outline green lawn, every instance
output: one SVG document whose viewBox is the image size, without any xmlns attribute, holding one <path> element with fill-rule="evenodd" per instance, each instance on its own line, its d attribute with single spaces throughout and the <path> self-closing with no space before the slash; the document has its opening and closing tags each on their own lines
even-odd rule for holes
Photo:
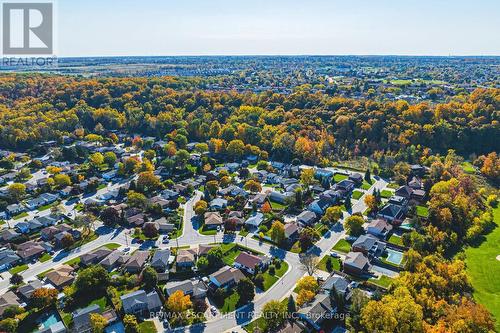
<svg viewBox="0 0 500 333">
<path fill-rule="evenodd" d="M 233 290 L 233 293 L 228 296 L 224 299 L 224 303 L 219 309 L 221 313 L 226 314 L 224 313 L 229 313 L 235 311 L 237 305 L 239 300 L 239 296 L 237 292 Z"/>
<path fill-rule="evenodd" d="M 393 234 L 389 239 L 388 241 L 389 243 L 401 246 L 404 246 L 402 240 L 402 238 L 398 236 Z"/>
<path fill-rule="evenodd" d="M 354 192 L 353 190 L 352 197 L 353 199 L 357 200 L 363 196 L 364 192 L 363 192 L 356 190 Z"/>
<path fill-rule="evenodd" d="M 76 257 L 70 260 L 65 262 L 64 264 L 72 266 L 80 263 L 80 257 Z"/>
<path fill-rule="evenodd" d="M 278 279 L 278 277 L 270 275 L 267 271 L 264 273 L 262 273 L 262 274 L 264 278 L 263 287 L 264 287 L 264 291 L 268 290 Z"/>
<path fill-rule="evenodd" d="M 244 237 L 248 235 L 249 232 L 247 230 L 243 229 L 242 228 L 239 232 L 240 237 L 241 236 L 245 236 Z"/>
<path fill-rule="evenodd" d="M 388 288 L 392 283 L 393 282 L 393 278 L 383 275 L 381 275 L 379 279 L 371 278 L 368 281 L 376 285 L 380 286 L 384 288 Z"/>
<path fill-rule="evenodd" d="M 270 201 L 271 206 L 273 210 L 281 211 L 282 210 L 286 208 L 288 206 L 272 201 Z"/>
<path fill-rule="evenodd" d="M 39 261 L 43 263 L 44 262 L 48 261 L 53 258 L 52 257 L 49 253 L 48 253 L 46 253 L 40 257 L 39 260 Z"/>
<path fill-rule="evenodd" d="M 465 250 L 466 256 L 467 273 L 474 290 L 473 295 L 476 300 L 483 305 L 492 313 L 496 320 L 496 330 L 500 332 L 500 278 L 500 261 L 496 259 L 500 254 L 500 207 L 494 208 L 494 220 L 496 227 L 493 231 L 486 236 L 484 241 L 477 247 L 470 247 Z"/>
<path fill-rule="evenodd" d="M 14 216 L 13 219 L 15 220 L 20 219 L 29 215 L 28 214 L 27 212 L 23 212 L 19 214 Z"/>
<path fill-rule="evenodd" d="M 371 185 L 372 187 L 373 181 L 372 179 L 370 183 L 365 180 L 363 180 L 363 183 L 361 187 L 362 189 L 366 190 L 370 189 Z"/>
<path fill-rule="evenodd" d="M 387 199 L 391 197 L 394 193 L 393 191 L 387 190 L 385 190 L 385 189 L 381 191 L 380 194 L 382 198 L 386 198 Z"/>
<path fill-rule="evenodd" d="M 282 263 L 281 261 L 281 266 L 278 270 L 276 267 L 275 275 L 279 277 L 281 277 L 286 273 L 288 269 L 288 265 L 287 262 L 283 261 Z"/>
<path fill-rule="evenodd" d="M 206 229 L 204 224 L 199 230 L 199 233 L 203 235 L 209 235 L 207 236 L 215 235 L 217 232 L 217 230 Z"/>
<path fill-rule="evenodd" d="M 53 203 L 42 206 L 41 206 L 36 210 L 40 211 L 44 211 L 51 208 L 56 206 L 60 204 L 60 202 L 58 201 L 54 202 Z"/>
<path fill-rule="evenodd" d="M 264 317 L 260 317 L 250 323 L 248 325 L 244 326 L 244 330 L 247 332 L 251 333 L 255 332 L 256 328 L 259 332 L 264 332 L 266 328 L 266 320 Z"/>
<path fill-rule="evenodd" d="M 9 273 L 13 275 L 17 273 L 20 273 L 28 269 L 28 265 L 27 264 L 23 264 L 21 265 L 15 266 L 10 269 L 9 272 Z"/>
<path fill-rule="evenodd" d="M 153 321 L 145 321 L 141 323 L 140 323 L 138 327 L 138 333 L 155 333 L 157 332 L 155 324 L 154 325 Z"/>
<path fill-rule="evenodd" d="M 333 178 L 336 183 L 346 179 L 348 178 L 348 176 L 343 174 L 336 173 Z"/>
<path fill-rule="evenodd" d="M 471 174 L 475 174 L 476 172 L 476 171 L 473 166 L 470 162 L 463 162 L 462 164 L 462 168 L 464 172 Z"/>
<path fill-rule="evenodd" d="M 416 206 L 416 212 L 417 216 L 427 218 L 429 215 L 429 211 L 427 207 L 421 206 Z"/>
<path fill-rule="evenodd" d="M 332 264 L 332 268 L 335 270 L 340 270 L 340 260 L 337 258 L 333 258 L 328 254 L 324 256 L 318 264 L 318 268 L 326 272 L 331 272 L 326 269 L 326 264 L 328 260 L 331 260 Z"/>
<path fill-rule="evenodd" d="M 332 249 L 333 250 L 344 253 L 348 253 L 349 252 L 351 248 L 351 244 L 346 240 L 344 239 L 340 239 L 335 245 Z"/>
<path fill-rule="evenodd" d="M 109 243 L 104 245 L 101 247 L 105 247 L 111 250 L 119 249 L 118 248 L 122 245 L 115 243 Z"/>
</svg>

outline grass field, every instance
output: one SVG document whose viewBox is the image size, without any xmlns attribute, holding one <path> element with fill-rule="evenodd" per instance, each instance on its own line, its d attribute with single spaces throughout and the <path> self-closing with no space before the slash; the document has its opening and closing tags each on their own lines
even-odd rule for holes
<svg viewBox="0 0 500 333">
<path fill-rule="evenodd" d="M 115 243 L 109 243 L 102 246 L 105 247 L 111 250 L 119 249 L 118 248 L 122 245 Z"/>
<path fill-rule="evenodd" d="M 352 197 L 353 199 L 357 200 L 363 196 L 364 192 L 363 192 L 356 190 L 354 192 L 353 190 Z"/>
<path fill-rule="evenodd" d="M 429 211 L 427 207 L 421 206 L 416 206 L 416 212 L 417 216 L 427 218 L 429 215 Z"/>
<path fill-rule="evenodd" d="M 335 245 L 332 249 L 336 251 L 344 253 L 348 253 L 350 251 L 351 245 L 348 241 L 344 239 L 340 239 Z"/>
<path fill-rule="evenodd" d="M 40 257 L 39 260 L 39 261 L 43 263 L 44 262 L 48 261 L 53 258 L 52 257 L 49 253 L 48 253 L 46 253 Z"/>
<path fill-rule="evenodd" d="M 349 177 L 347 175 L 336 173 L 338 174 L 334 174 L 334 180 L 336 183 L 346 179 Z"/>
<path fill-rule="evenodd" d="M 474 289 L 473 295 L 476 300 L 483 305 L 492 313 L 496 320 L 496 330 L 500 332 L 500 261 L 495 258 L 500 255 L 500 207 L 494 208 L 494 220 L 496 227 L 490 234 L 486 235 L 485 240 L 481 243 L 479 247 L 470 247 L 465 250 L 466 256 L 467 272 Z"/>
<path fill-rule="evenodd" d="M 28 265 L 27 264 L 23 264 L 14 267 L 9 270 L 9 273 L 13 275 L 17 273 L 20 273 L 28 269 Z"/>
<path fill-rule="evenodd" d="M 138 325 L 138 333 L 155 333 L 157 332 L 155 324 L 154 325 L 153 321 L 144 321 Z"/>
<path fill-rule="evenodd" d="M 384 287 L 382 288 L 387 288 L 392 284 L 393 280 L 392 278 L 384 275 L 381 275 L 378 279 L 372 278 L 371 277 L 368 281 L 379 286 Z"/>
<path fill-rule="evenodd" d="M 473 166 L 470 162 L 463 162 L 462 164 L 462 168 L 464 171 L 465 172 L 471 174 L 475 174 L 476 172 L 476 171 Z"/>
<path fill-rule="evenodd" d="M 27 212 L 23 212 L 19 214 L 14 216 L 13 219 L 15 220 L 20 219 L 29 215 L 28 214 Z"/>
<path fill-rule="evenodd" d="M 328 260 L 331 260 L 333 270 L 340 270 L 340 261 L 338 258 L 334 258 L 327 254 L 327 255 L 324 256 L 318 264 L 318 268 L 326 272 L 331 272 L 326 269 L 326 264 Z"/>
<path fill-rule="evenodd" d="M 233 312 L 235 310 L 239 300 L 239 296 L 237 292 L 233 291 L 234 292 L 224 299 L 224 303 L 219 309 L 222 314 Z"/>
<path fill-rule="evenodd" d="M 386 198 L 386 199 L 390 198 L 393 194 L 394 192 L 389 190 L 385 190 L 385 189 L 381 191 L 380 194 L 382 198 Z"/>
<path fill-rule="evenodd" d="M 404 246 L 402 240 L 402 238 L 396 235 L 391 235 L 388 241 L 389 243 L 401 246 Z"/>
</svg>

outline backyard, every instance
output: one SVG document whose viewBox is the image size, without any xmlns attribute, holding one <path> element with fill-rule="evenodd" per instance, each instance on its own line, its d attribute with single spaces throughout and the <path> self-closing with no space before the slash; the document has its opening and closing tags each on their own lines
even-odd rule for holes
<svg viewBox="0 0 500 333">
<path fill-rule="evenodd" d="M 494 220 L 496 227 L 492 232 L 487 235 L 482 243 L 477 247 L 470 247 L 466 249 L 466 259 L 467 273 L 470 278 L 471 283 L 474 289 L 473 295 L 476 300 L 483 305 L 492 313 L 496 320 L 496 330 L 500 332 L 500 278 L 500 263 L 499 259 L 500 253 L 500 207 L 494 208 Z"/>
<path fill-rule="evenodd" d="M 335 245 L 332 249 L 332 250 L 344 253 L 348 253 L 349 252 L 351 248 L 351 244 L 346 240 L 344 239 L 340 239 Z"/>
</svg>

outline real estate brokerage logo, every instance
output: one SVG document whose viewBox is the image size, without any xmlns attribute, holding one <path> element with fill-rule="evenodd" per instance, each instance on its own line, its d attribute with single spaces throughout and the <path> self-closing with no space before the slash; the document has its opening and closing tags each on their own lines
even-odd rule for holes
<svg viewBox="0 0 500 333">
<path fill-rule="evenodd" d="M 3 55 L 52 55 L 54 51 L 54 30 L 53 3 L 49 2 L 26 3 L 20 2 L 4 2 L 2 5 Z"/>
</svg>

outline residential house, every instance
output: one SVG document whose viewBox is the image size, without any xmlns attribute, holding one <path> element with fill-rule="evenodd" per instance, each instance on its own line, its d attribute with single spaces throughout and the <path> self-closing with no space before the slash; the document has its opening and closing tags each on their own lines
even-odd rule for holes
<svg viewBox="0 0 500 333">
<path fill-rule="evenodd" d="M 370 222 L 367 227 L 367 233 L 380 238 L 382 239 L 386 239 L 388 235 L 392 230 L 393 228 L 386 220 L 380 219 L 375 219 Z"/>
<path fill-rule="evenodd" d="M 282 204 L 287 204 L 291 202 L 295 196 L 295 193 L 293 192 L 287 192 L 281 193 L 276 191 L 272 191 L 269 196 L 269 200 Z"/>
<path fill-rule="evenodd" d="M 322 198 L 315 200 L 309 204 L 308 209 L 313 212 L 319 215 L 323 215 L 326 211 L 327 208 L 331 206 L 331 204 L 329 200 Z"/>
<path fill-rule="evenodd" d="M 26 209 L 23 205 L 19 204 L 11 204 L 6 207 L 6 211 L 11 217 L 19 214 L 26 211 Z"/>
<path fill-rule="evenodd" d="M 135 251 L 131 256 L 129 260 L 125 263 L 124 268 L 127 272 L 132 273 L 136 273 L 141 271 L 150 255 L 149 251 Z"/>
<path fill-rule="evenodd" d="M 318 217 L 317 216 L 315 213 L 309 210 L 306 210 L 302 212 L 297 216 L 297 221 L 300 225 L 305 226 L 311 226 L 316 222 Z"/>
<path fill-rule="evenodd" d="M 245 221 L 245 225 L 252 228 L 258 228 L 260 225 L 264 220 L 264 216 L 262 213 L 258 212 L 251 216 Z"/>
<path fill-rule="evenodd" d="M 405 185 L 400 187 L 395 191 L 395 195 L 400 197 L 405 198 L 408 200 L 410 199 L 414 190 L 414 189 L 409 186 Z"/>
<path fill-rule="evenodd" d="M 329 294 L 334 290 L 337 294 L 341 295 L 345 298 L 347 299 L 349 298 L 350 290 L 349 285 L 350 281 L 345 278 L 341 276 L 336 274 L 331 274 L 321 286 L 321 290 L 327 294 Z"/>
<path fill-rule="evenodd" d="M 122 302 L 122 308 L 124 313 L 137 315 L 138 316 L 148 315 L 152 312 L 157 312 L 161 310 L 162 304 L 161 300 L 159 296 L 156 291 L 154 291 L 147 293 L 143 290 L 137 290 L 137 291 L 121 296 L 120 298 Z"/>
<path fill-rule="evenodd" d="M 215 229 L 223 224 L 223 220 L 221 216 L 218 212 L 206 212 L 204 215 L 204 223 L 207 229 Z"/>
<path fill-rule="evenodd" d="M 408 183 L 408 186 L 415 190 L 420 189 L 422 189 L 423 185 L 423 184 L 420 178 L 414 176 Z"/>
<path fill-rule="evenodd" d="M 327 178 L 331 179 L 334 175 L 334 172 L 330 170 L 324 169 L 317 168 L 319 169 L 315 169 L 315 177 L 318 178 Z"/>
<path fill-rule="evenodd" d="M 394 224 L 398 223 L 404 220 L 404 219 L 406 212 L 405 208 L 402 206 L 390 203 L 388 203 L 377 213 L 377 217 L 380 218 L 385 219 L 389 221 Z"/>
<path fill-rule="evenodd" d="M 170 282 L 166 284 L 165 291 L 167 296 L 173 295 L 172 294 L 180 289 L 185 295 L 189 295 L 192 298 L 203 298 L 207 296 L 208 286 L 201 280 L 185 280 L 183 281 Z"/>
<path fill-rule="evenodd" d="M 363 182 L 363 176 L 361 174 L 357 173 L 352 173 L 354 174 L 349 175 L 348 179 L 353 182 L 358 186 L 360 186 Z"/>
<path fill-rule="evenodd" d="M 30 241 L 17 245 L 17 254 L 26 262 L 33 260 L 37 258 L 47 251 L 46 250 L 42 245 L 40 242 Z"/>
<path fill-rule="evenodd" d="M 108 256 L 113 252 L 112 250 L 105 247 L 103 247 L 87 253 L 80 256 L 80 264 L 84 266 L 86 266 L 93 265 L 98 263 Z"/>
<path fill-rule="evenodd" d="M 19 255 L 14 251 L 8 248 L 2 247 L 4 248 L 0 248 L 0 272 L 7 270 L 19 263 L 20 263 L 21 259 Z"/>
<path fill-rule="evenodd" d="M 298 224 L 294 223 L 288 223 L 284 225 L 285 238 L 289 244 L 293 244 L 294 243 L 298 240 L 299 236 L 299 228 Z"/>
<path fill-rule="evenodd" d="M 113 270 L 113 269 L 126 263 L 130 257 L 122 252 L 118 250 L 114 250 L 107 256 L 99 262 L 99 264 L 109 271 Z"/>
<path fill-rule="evenodd" d="M 238 269 L 227 266 L 224 266 L 214 273 L 209 276 L 211 287 L 214 290 L 218 288 L 222 288 L 226 289 L 230 288 L 238 283 L 242 279 L 246 276 Z"/>
<path fill-rule="evenodd" d="M 73 332 L 85 333 L 93 331 L 92 330 L 90 318 L 90 314 L 95 313 L 101 314 L 100 306 L 97 304 L 93 304 L 88 307 L 76 310 L 72 313 L 73 321 Z"/>
<path fill-rule="evenodd" d="M 8 291 L 0 297 L 0 316 L 2 316 L 6 308 L 13 306 L 21 306 L 21 301 L 17 295 L 12 291 Z"/>
<path fill-rule="evenodd" d="M 309 304 L 302 308 L 297 311 L 298 317 L 311 326 L 317 331 L 321 330 L 321 325 L 325 319 L 332 319 L 337 310 L 337 306 L 335 302 L 334 298 L 326 294 L 318 294 L 313 301 Z"/>
<path fill-rule="evenodd" d="M 257 270 L 266 267 L 270 262 L 269 258 L 263 256 L 259 256 L 245 252 L 241 252 L 234 260 L 233 266 L 239 269 L 244 270 L 250 274 L 255 274 Z"/>
<path fill-rule="evenodd" d="M 0 232 L 0 240 L 3 242 L 9 242 L 21 236 L 21 234 L 17 232 L 13 229 L 5 229 Z"/>
<path fill-rule="evenodd" d="M 209 207 L 212 209 L 219 210 L 226 208 L 228 203 L 226 199 L 220 198 L 215 198 L 209 203 Z"/>
<path fill-rule="evenodd" d="M 386 247 L 386 243 L 381 241 L 377 238 L 373 236 L 368 234 L 369 235 L 362 235 L 357 238 L 352 245 L 351 250 L 355 252 L 361 252 L 368 256 L 369 258 L 374 257 L 380 256 L 384 252 Z"/>
<path fill-rule="evenodd" d="M 194 249 L 179 249 L 177 253 L 176 263 L 177 267 L 184 268 L 189 268 L 194 266 L 195 265 L 196 257 L 196 250 Z"/>
<path fill-rule="evenodd" d="M 355 183 L 352 181 L 348 179 L 345 179 L 333 185 L 333 189 L 338 191 L 344 198 L 351 194 L 355 187 Z"/>
<path fill-rule="evenodd" d="M 155 270 L 159 272 L 163 272 L 167 271 L 169 267 L 170 249 L 159 249 L 154 252 L 154 253 L 151 260 L 151 265 Z"/>
<path fill-rule="evenodd" d="M 27 302 L 30 301 L 31 296 L 35 290 L 43 287 L 43 285 L 40 280 L 36 279 L 37 280 L 30 281 L 25 284 L 21 286 L 17 289 L 17 294 L 19 294 L 23 300 Z"/>
<path fill-rule="evenodd" d="M 50 283 L 57 289 L 62 290 L 66 286 L 70 285 L 75 279 L 74 272 L 74 268 L 68 265 L 63 265 L 45 274 L 45 279 Z"/>
<path fill-rule="evenodd" d="M 362 275 L 368 273 L 370 269 L 369 259 L 361 252 L 349 252 L 346 256 L 343 265 L 343 271 L 346 273 L 356 275 Z"/>
</svg>

